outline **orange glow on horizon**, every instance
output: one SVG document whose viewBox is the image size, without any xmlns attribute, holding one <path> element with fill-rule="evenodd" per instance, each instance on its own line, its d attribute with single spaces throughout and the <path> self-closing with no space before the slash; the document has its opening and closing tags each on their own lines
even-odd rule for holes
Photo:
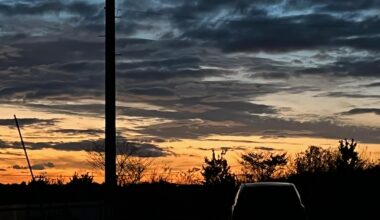
<svg viewBox="0 0 380 220">
<path fill-rule="evenodd" d="M 238 158 L 245 151 L 265 149 L 281 152 L 286 151 L 291 155 L 304 150 L 311 145 L 315 145 L 323 147 L 337 147 L 339 141 L 334 139 L 297 137 L 279 138 L 263 138 L 259 136 L 242 136 L 213 135 L 199 139 L 191 139 L 171 140 L 164 142 L 153 143 L 167 151 L 168 155 L 164 157 L 155 158 L 151 170 L 169 167 L 175 172 L 185 171 L 194 167 L 201 168 L 204 158 L 211 156 L 211 149 L 219 150 L 226 147 L 230 148 L 226 156 L 232 168 L 238 171 Z M 91 168 L 88 162 L 88 153 L 84 151 L 70 151 L 42 148 L 28 151 L 32 165 L 51 163 L 55 166 L 47 166 L 42 170 L 35 170 L 36 175 L 44 174 L 52 178 L 62 176 L 67 180 L 76 172 L 93 174 L 96 182 L 103 182 L 103 174 Z M 17 183 L 30 180 L 28 169 L 19 169 L 26 166 L 25 158 L 21 147 L 17 148 L 19 144 L 19 137 L 15 126 L 0 126 L 1 140 L 14 144 L 11 146 L 3 145 L 0 151 L 0 183 Z M 102 118 L 96 117 L 52 113 L 12 106 L 0 106 L 3 118 L 11 119 L 14 113 L 20 118 L 59 119 L 50 129 L 104 129 L 104 122 Z M 52 131 L 43 126 L 26 125 L 21 128 L 26 143 L 45 142 L 52 142 L 63 143 L 87 140 L 97 140 L 103 138 L 103 134 L 95 135 L 82 134 L 70 135 Z M 129 138 L 139 138 L 138 130 L 134 130 L 140 123 L 153 124 L 159 123 L 159 119 L 152 119 L 122 117 L 122 120 L 118 121 L 118 126 L 124 129 L 120 134 Z M 359 141 L 359 152 L 363 152 L 371 158 L 379 158 L 378 145 L 363 143 Z"/>
</svg>

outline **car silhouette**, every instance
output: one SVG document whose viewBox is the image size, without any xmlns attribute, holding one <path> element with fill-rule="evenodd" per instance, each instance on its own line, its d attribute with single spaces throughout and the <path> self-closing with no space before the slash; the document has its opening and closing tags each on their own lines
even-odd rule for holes
<svg viewBox="0 0 380 220">
<path fill-rule="evenodd" d="M 306 218 L 305 209 L 295 185 L 291 183 L 269 182 L 263 182 L 259 183 L 249 183 L 241 185 L 236 195 L 234 204 L 232 207 L 232 220 L 272 220 L 276 219 L 297 220 L 305 220 Z"/>
</svg>

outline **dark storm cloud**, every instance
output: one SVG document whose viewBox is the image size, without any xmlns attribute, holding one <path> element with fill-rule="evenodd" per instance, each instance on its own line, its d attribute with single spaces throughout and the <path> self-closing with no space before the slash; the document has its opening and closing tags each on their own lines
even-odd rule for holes
<svg viewBox="0 0 380 220">
<path fill-rule="evenodd" d="M 289 73 L 283 72 L 279 72 L 273 71 L 275 72 L 271 72 L 267 71 L 269 72 L 262 72 L 254 74 L 251 75 L 252 78 L 258 78 L 256 77 L 267 79 L 287 79 L 289 78 L 291 74 Z"/>
<path fill-rule="evenodd" d="M 239 139 L 241 140 L 231 139 L 216 139 L 208 138 L 203 140 L 210 141 L 226 142 L 232 142 L 247 143 L 259 143 L 261 142 L 247 140 Z"/>
<path fill-rule="evenodd" d="M 352 98 L 373 98 L 375 99 L 380 98 L 380 95 L 362 94 L 358 93 L 340 92 L 327 92 L 329 93 L 324 93 L 316 95 L 315 97 L 335 97 Z"/>
<path fill-rule="evenodd" d="M 71 97 L 99 97 L 104 93 L 102 92 L 104 77 L 102 71 L 104 71 L 104 66 L 102 62 L 98 60 L 102 55 L 101 50 L 103 50 L 102 43 L 96 42 L 86 42 L 75 40 L 66 39 L 37 42 L 27 42 L 14 44 L 13 47 L 18 48 L 22 51 L 18 56 L 10 58 L 5 62 L 0 62 L 0 73 L 2 80 L 0 83 L 0 97 L 3 99 L 16 99 L 37 100 L 50 97 L 70 98 Z"/>
<path fill-rule="evenodd" d="M 139 46 L 139 50 L 145 50 L 149 48 L 155 52 L 145 54 L 144 61 L 138 61 L 118 64 L 118 68 L 120 72 L 118 76 L 123 79 L 127 79 L 131 80 L 149 82 L 149 81 L 174 79 L 178 78 L 189 79 L 198 79 L 213 76 L 219 76 L 232 73 L 233 72 L 223 68 L 217 69 L 201 67 L 207 63 L 203 60 L 199 52 L 195 52 L 193 48 L 182 48 L 182 45 L 178 46 L 174 46 L 174 48 L 168 48 L 167 42 L 157 41 L 152 42 L 148 42 L 144 45 Z M 126 54 L 128 54 L 130 49 L 126 49 Z M 176 42 L 170 42 L 174 44 Z"/>
<path fill-rule="evenodd" d="M 122 63 L 117 66 L 121 68 L 131 69 L 144 67 L 144 68 L 148 67 L 163 68 L 193 68 L 198 68 L 200 63 L 201 63 L 201 58 L 195 56 L 191 57 L 187 57 L 186 56 L 178 58 L 159 59 L 153 60 L 149 60 L 137 62 Z"/>
<path fill-rule="evenodd" d="M 355 77 L 376 77 L 380 76 L 380 59 L 373 57 L 363 57 L 359 58 L 352 57 L 348 59 L 346 58 L 338 60 L 332 64 L 324 65 L 315 68 L 311 68 L 305 69 L 298 71 L 298 74 L 309 74 L 314 75 L 312 74 L 319 75 L 317 74 L 328 75 L 338 77 L 348 77 L 346 76 Z"/>
<path fill-rule="evenodd" d="M 335 1 L 323 0 L 318 0 L 314 1 L 308 1 L 311 3 L 321 4 L 320 10 L 330 11 L 337 12 L 353 12 L 361 10 L 371 9 L 380 8 L 380 3 L 376 0 L 359 0 L 361 1 L 353 0 L 339 0 Z M 294 2 L 303 2 L 299 0 L 298 0 L 294 0 Z M 293 2 L 293 0 L 292 1 L 289 2 Z"/>
<path fill-rule="evenodd" d="M 178 120 L 175 122 L 169 122 L 151 126 L 141 126 L 140 128 L 144 134 L 161 137 L 170 138 L 203 138 L 213 134 L 224 135 L 238 135 L 247 136 L 256 135 L 264 137 L 278 138 L 291 137 L 313 137 L 337 139 L 348 138 L 357 138 L 364 142 L 375 143 L 380 141 L 378 134 L 380 130 L 376 128 L 353 126 L 348 126 L 342 125 L 328 121 L 304 122 L 283 119 L 258 116 L 245 116 L 245 120 L 240 121 L 236 118 L 234 122 L 226 120 L 227 121 L 217 123 L 212 121 L 200 120 Z"/>
<path fill-rule="evenodd" d="M 61 119 L 47 119 L 29 118 L 17 118 L 18 122 L 21 127 L 24 126 L 32 125 L 47 126 L 52 126 L 56 124 Z M 16 126 L 15 121 L 14 119 L 0 119 L 0 126 L 9 126 L 11 127 Z"/>
<path fill-rule="evenodd" d="M 168 140 L 160 138 L 156 138 L 149 137 L 145 138 L 129 138 L 128 140 L 129 142 L 144 143 L 160 143 L 169 142 L 173 140 Z"/>
<path fill-rule="evenodd" d="M 45 163 L 34 164 L 30 167 L 34 170 L 44 170 L 49 168 L 53 168 L 56 166 L 51 162 L 47 162 Z M 24 166 L 17 165 L 13 165 L 12 168 L 15 169 L 19 170 L 22 169 L 29 169 L 28 167 Z"/>
<path fill-rule="evenodd" d="M 189 79 L 209 77 L 210 76 L 223 75 L 223 72 L 226 74 L 230 72 L 228 71 L 222 71 L 211 69 L 156 69 L 134 69 L 136 70 L 131 70 L 127 71 L 123 74 L 121 76 L 129 79 L 142 80 L 164 80 L 174 78 Z"/>
<path fill-rule="evenodd" d="M 18 153 L 6 151 L 2 152 L 0 152 L 0 155 L 17 156 L 15 157 L 24 157 L 24 154 L 22 153 Z M 2 148 L 2 144 L 0 142 L 0 148 Z"/>
<path fill-rule="evenodd" d="M 19 85 L 10 86 L 0 90 L 1 95 L 0 96 L 3 99 L 19 99 L 30 100 L 49 99 L 58 99 L 63 98 L 61 100 L 67 99 L 68 100 L 73 97 L 78 98 L 94 97 L 98 97 L 103 94 L 93 88 L 97 85 L 89 85 L 87 81 L 77 81 L 72 84 L 69 82 L 45 81 L 47 82 L 26 82 L 18 84 Z"/>
<path fill-rule="evenodd" d="M 55 130 L 50 130 L 50 132 L 58 133 L 62 133 L 68 135 L 86 135 L 95 136 L 99 136 L 104 134 L 104 130 L 100 129 L 81 129 L 83 130 L 77 129 L 53 129 Z"/>
<path fill-rule="evenodd" d="M 155 7 L 152 3 L 150 8 L 147 0 L 139 6 L 132 3 L 132 7 L 139 8 L 140 14 L 148 19 L 156 18 L 157 22 L 164 20 L 171 22 L 182 34 L 182 38 L 192 43 L 193 46 L 200 44 L 206 47 L 214 46 L 222 49 L 226 52 L 236 52 L 267 51 L 272 52 L 315 49 L 322 48 L 341 47 L 345 46 L 355 48 L 371 50 L 379 50 L 379 29 L 379 20 L 378 16 L 362 15 L 360 10 L 378 8 L 380 4 L 373 1 L 334 1 L 272 1 L 211 1 L 197 0 L 195 1 L 164 1 L 174 7 Z M 280 12 L 275 16 L 268 14 L 269 6 L 282 3 L 284 10 L 288 9 L 297 10 L 303 13 L 313 7 L 314 13 L 300 14 L 283 16 Z M 339 12 L 352 11 L 358 12 L 355 16 L 337 15 L 326 13 L 330 10 Z M 159 15 L 166 15 L 164 19 Z M 220 12 L 226 12 L 222 16 Z M 355 20 L 351 17 L 360 18 Z M 144 10 L 145 6 L 149 8 Z"/>
<path fill-rule="evenodd" d="M 151 103 L 159 105 L 163 104 L 166 106 L 185 106 L 190 107 L 199 104 L 218 106 L 218 102 L 240 101 L 248 103 L 250 98 L 254 98 L 262 95 L 269 94 L 280 91 L 298 91 L 298 86 L 290 89 L 285 87 L 285 85 L 266 83 L 268 84 L 256 83 L 246 83 L 232 80 L 228 81 L 219 81 L 211 82 L 193 81 L 189 80 L 183 82 L 163 83 L 167 88 L 171 88 L 180 99 L 181 100 L 157 101 L 152 100 Z M 148 86 L 153 87 L 154 84 Z"/>
<path fill-rule="evenodd" d="M 225 121 L 229 120 L 234 121 L 238 120 L 239 121 L 249 120 L 248 116 L 252 114 L 272 114 L 276 113 L 276 110 L 269 106 L 265 105 L 261 105 L 253 103 L 241 101 L 207 102 L 203 102 L 202 99 L 196 98 L 185 98 L 185 99 L 173 101 L 167 101 L 165 106 L 170 106 L 169 102 L 172 103 L 172 109 L 175 110 L 178 108 L 178 111 L 171 111 L 149 110 L 129 108 L 120 108 L 120 113 L 130 116 L 156 117 L 174 120 L 186 120 L 197 119 L 208 120 L 216 122 Z M 205 109 L 196 111 L 200 104 L 203 104 Z M 193 108 L 196 108 L 192 110 L 183 110 L 186 109 L 190 109 Z"/>
<path fill-rule="evenodd" d="M 40 1 L 32 2 L 34 1 L 26 3 L 27 2 L 16 2 L 12 4 L 6 3 L 0 3 L 0 14 L 9 16 L 24 15 L 41 15 L 51 13 L 57 14 L 62 12 L 66 12 L 70 14 L 76 14 L 85 17 L 90 17 L 102 11 L 102 8 L 100 4 L 90 4 L 89 2 L 81 1 L 74 1 L 69 3 L 62 1 Z"/>
<path fill-rule="evenodd" d="M 379 3 L 372 2 L 352 1 L 252 1 L 211 1 L 195 0 L 174 3 L 170 1 L 176 7 L 157 8 L 154 12 L 158 14 L 164 14 L 169 16 L 169 21 L 182 32 L 182 37 L 195 45 L 199 43 L 206 47 L 214 46 L 222 49 L 226 52 L 263 51 L 277 52 L 282 51 L 305 50 L 320 48 L 349 46 L 355 48 L 371 50 L 379 50 L 378 44 L 380 40 L 378 36 L 379 17 L 362 15 L 360 10 L 379 8 Z M 284 10 L 289 9 L 305 12 L 313 7 L 314 13 L 300 14 L 283 16 L 279 11 L 276 17 L 268 13 L 269 7 L 279 3 L 283 4 Z M 325 12 L 330 11 L 356 11 L 355 16 L 336 16 Z M 147 9 L 145 16 L 158 18 L 155 15 L 148 16 L 152 9 Z M 356 16 L 359 20 L 349 19 Z"/>
<path fill-rule="evenodd" d="M 298 92 L 307 88 L 299 88 L 295 87 L 291 89 L 279 85 L 263 84 L 251 84 L 231 81 L 219 82 L 186 82 L 179 82 L 165 83 L 161 82 L 140 84 L 141 86 L 133 88 L 128 87 L 119 89 L 119 100 L 128 102 L 145 102 L 157 106 L 161 106 L 177 112 L 167 112 L 159 110 L 149 110 L 133 107 L 134 108 L 118 107 L 119 113 L 131 116 L 158 117 L 176 119 L 198 117 L 190 112 L 196 113 L 205 112 L 209 110 L 221 109 L 225 110 L 218 110 L 218 115 L 224 114 L 228 115 L 228 112 L 237 113 L 243 112 L 261 114 L 274 114 L 275 110 L 269 106 L 260 105 L 249 102 L 249 100 L 257 96 L 268 94 L 278 91 Z M 27 107 L 41 111 L 70 114 L 95 114 L 101 116 L 104 114 L 104 104 L 61 104 L 57 103 L 51 106 L 49 103 L 43 104 L 22 103 Z M 73 82 L 73 85 L 69 84 L 66 88 L 62 87 L 51 86 L 51 95 L 47 91 L 44 96 L 38 97 L 39 93 L 34 92 L 30 96 L 27 89 L 25 92 L 27 95 L 22 96 L 49 99 L 70 100 L 75 101 L 77 97 L 96 97 L 99 91 L 93 90 L 90 85 L 81 87 L 77 82 Z M 32 85 L 25 85 L 24 89 L 30 87 L 35 84 L 29 83 Z M 40 87 L 34 86 L 37 92 Z M 20 87 L 21 91 L 24 87 Z"/>
<path fill-rule="evenodd" d="M 219 102 L 213 103 L 209 103 L 211 106 L 218 107 L 221 109 L 229 110 L 235 112 L 245 112 L 249 114 L 263 114 L 261 113 L 270 114 L 274 114 L 278 112 L 273 108 L 267 105 L 263 105 L 247 102 L 225 102 L 221 101 Z"/>
<path fill-rule="evenodd" d="M 213 12 L 217 12 L 222 9 L 232 9 L 233 11 L 238 10 L 244 10 L 244 8 L 248 8 L 250 4 L 249 1 L 243 0 L 234 1 L 222 0 L 213 1 L 201 0 L 197 0 L 195 1 L 183 1 L 182 5 L 181 5 L 171 12 L 172 17 L 173 21 L 177 23 L 177 25 L 181 26 L 194 24 L 195 20 L 199 19 L 199 17 L 207 15 Z"/>
<path fill-rule="evenodd" d="M 146 89 L 140 88 L 132 88 L 134 89 L 129 89 L 128 92 L 136 95 L 140 95 L 155 96 L 173 96 L 174 94 L 175 93 L 170 90 L 165 88 L 150 88 Z"/>
<path fill-rule="evenodd" d="M 279 149 L 270 147 L 260 146 L 262 147 L 256 147 L 253 149 L 264 151 L 278 151 L 283 149 Z"/>
<path fill-rule="evenodd" d="M 36 110 L 44 112 L 55 113 L 73 115 L 91 116 L 104 117 L 104 108 L 105 110 L 104 104 L 74 104 L 70 105 L 64 104 L 57 104 L 53 105 L 47 104 L 24 104 L 24 107 L 25 106 L 32 110 Z M 18 102 L 11 102 L 11 104 L 21 104 Z M 68 100 L 66 96 L 63 100 Z M 76 99 L 71 99 L 74 100 Z"/>
<path fill-rule="evenodd" d="M 172 152 L 167 149 L 161 148 L 157 146 L 152 144 L 146 143 L 129 142 L 126 144 L 120 144 L 119 149 L 119 151 L 128 153 L 129 154 L 133 156 L 142 157 L 162 157 L 167 156 L 173 154 Z"/>
<path fill-rule="evenodd" d="M 81 41 L 63 39 L 58 41 L 46 42 L 27 43 L 17 44 L 17 47 L 22 49 L 21 56 L 13 58 L 8 62 L 1 63 L 0 66 L 4 68 L 0 73 L 4 76 L 1 88 L 1 95 L 3 99 L 23 99 L 27 100 L 40 99 L 76 99 L 82 97 L 99 98 L 103 95 L 104 83 L 104 63 L 100 60 L 102 47 L 100 42 L 87 42 L 82 44 Z M 161 54 L 157 55 L 148 56 L 145 61 L 138 61 L 118 64 L 118 79 L 121 83 L 124 78 L 126 81 L 134 80 L 134 86 L 138 82 L 143 83 L 144 89 L 138 87 L 125 90 L 121 86 L 120 91 L 127 93 L 131 93 L 135 95 L 150 95 L 147 93 L 154 93 L 158 95 L 169 95 L 172 93 L 169 88 L 163 88 L 162 79 L 175 79 L 179 80 L 203 78 L 209 76 L 219 76 L 232 73 L 231 71 L 222 69 L 218 70 L 214 69 L 202 68 L 201 60 L 196 56 L 177 56 L 161 46 L 157 42 L 136 40 L 131 40 L 131 48 L 134 45 L 142 45 L 144 51 L 145 44 L 155 44 L 158 51 L 166 51 L 168 58 L 163 59 Z M 160 81 L 161 84 L 156 84 L 149 88 L 150 81 Z M 35 54 L 42 54 L 36 57 Z M 126 52 L 130 56 L 129 51 Z"/>
<path fill-rule="evenodd" d="M 12 168 L 15 169 L 29 169 L 25 166 L 15 165 L 14 164 Z"/>
<path fill-rule="evenodd" d="M 71 142 L 29 142 L 25 144 L 31 149 L 29 150 L 39 150 L 45 148 L 49 148 L 58 150 L 71 151 L 73 151 L 92 150 L 96 144 L 100 143 L 100 141 L 90 140 L 83 140 L 85 141 Z"/>
<path fill-rule="evenodd" d="M 3 98 L 8 98 L 28 100 L 39 99 L 60 99 L 101 98 L 103 91 L 103 77 L 104 65 L 102 61 L 102 42 L 64 39 L 53 41 L 33 41 L 29 43 L 20 43 L 13 45 L 22 51 L 21 56 L 3 64 L 4 68 L 17 64 L 17 68 L 13 67 L 6 72 L 15 72 L 23 81 L 16 85 L 16 80 L 5 81 L 2 92 Z M 149 85 L 151 81 L 173 80 L 198 80 L 206 77 L 232 75 L 236 73 L 230 68 L 250 65 L 255 66 L 256 70 L 266 70 L 279 65 L 269 59 L 246 59 L 238 58 L 230 61 L 217 54 L 207 55 L 208 51 L 200 51 L 191 44 L 192 40 L 187 41 L 182 39 L 164 40 L 153 40 L 120 38 L 118 43 L 121 53 L 126 53 L 130 59 L 137 58 L 144 58 L 143 61 L 136 61 L 118 64 L 118 79 L 121 85 L 132 80 L 136 83 L 142 83 L 142 87 L 138 87 L 124 90 L 123 86 L 119 87 L 121 91 L 120 97 L 130 94 L 144 96 L 154 95 L 158 96 L 163 95 L 168 96 L 177 91 L 171 91 L 171 87 L 166 87 L 161 84 Z M 218 69 L 200 67 L 210 65 Z M 34 82 L 41 78 L 45 78 L 44 82 Z"/>
<path fill-rule="evenodd" d="M 0 139 L 0 147 L 1 149 L 10 148 L 22 149 L 20 148 L 21 146 L 19 142 L 18 143 L 14 142 L 13 143 L 6 141 Z M 4 152 L 0 152 L 1 155 L 20 156 L 24 154 L 15 153 L 6 151 Z"/>
<path fill-rule="evenodd" d="M 98 61 L 84 60 L 80 60 L 82 61 L 77 61 L 69 62 L 61 64 L 62 63 L 57 63 L 51 66 L 53 69 L 73 73 L 86 72 L 90 72 L 94 74 L 100 70 L 104 69 L 104 61 Z M 86 51 L 86 49 L 83 50 Z"/>
<path fill-rule="evenodd" d="M 377 82 L 373 83 L 365 85 L 365 87 L 380 87 L 380 82 Z"/>
<path fill-rule="evenodd" d="M 103 55 L 104 47 L 103 42 L 93 39 L 85 41 L 85 40 L 66 39 L 49 39 L 41 41 L 36 40 L 36 41 L 25 42 L 12 44 L 12 46 L 21 50 L 20 54 L 21 56 L 13 59 L 8 62 L 2 64 L 0 67 L 4 68 L 5 67 L 9 68 L 13 66 L 22 67 L 26 67 L 43 65 L 47 65 L 59 63 L 65 63 L 69 61 L 73 62 L 77 62 L 79 60 L 95 60 L 102 59 Z"/>
<path fill-rule="evenodd" d="M 367 19 L 363 21 L 351 21 L 326 14 L 314 14 L 279 17 L 272 17 L 265 15 L 258 15 L 254 14 L 245 16 L 240 19 L 234 19 L 227 21 L 216 27 L 205 26 L 187 29 L 182 37 L 201 40 L 207 44 L 213 45 L 220 48 L 226 52 L 263 51 L 276 52 L 298 50 L 308 50 L 320 48 L 347 46 L 360 49 L 376 50 L 380 49 L 374 43 L 379 42 L 380 38 L 373 36 L 379 34 L 380 32 L 377 28 L 380 24 L 380 19 L 376 17 Z"/>
<path fill-rule="evenodd" d="M 372 113 L 378 115 L 380 115 L 380 109 L 374 108 L 356 108 L 352 109 L 346 112 L 343 112 L 342 115 L 352 115 L 361 114 Z"/>
<path fill-rule="evenodd" d="M 229 151 L 238 151 L 245 150 L 248 148 L 246 147 L 238 146 L 235 146 L 231 147 L 225 147 L 211 148 L 199 147 L 197 148 L 189 147 L 189 149 L 194 149 L 202 151 L 209 151 L 209 152 L 213 150 L 222 151 L 222 150 Z"/>
<path fill-rule="evenodd" d="M 266 10 L 272 10 L 268 8 L 275 5 L 281 8 L 282 6 L 285 11 L 289 10 L 304 11 L 312 9 L 315 13 L 322 12 L 327 12 L 348 13 L 359 12 L 363 10 L 376 9 L 380 8 L 380 3 L 375 0 L 363 0 L 359 1 L 355 0 L 338 0 L 334 1 L 326 0 L 290 0 L 286 1 L 280 0 L 254 0 L 250 1 L 246 0 L 239 0 L 235 1 L 223 0 L 212 1 L 204 0 L 182 1 L 170 1 L 167 0 L 163 2 L 177 3 L 177 7 L 174 14 L 174 18 L 177 20 L 188 20 L 195 19 L 200 16 L 209 14 L 213 12 L 219 12 L 223 9 L 230 9 L 231 12 L 248 12 L 255 9 L 258 14 L 257 5 Z"/>
<path fill-rule="evenodd" d="M 104 139 L 99 139 L 97 140 L 86 140 L 74 142 L 27 142 L 25 143 L 29 150 L 38 150 L 48 148 L 57 150 L 68 151 L 95 151 L 104 152 Z M 142 142 L 138 140 L 131 142 L 125 140 L 125 138 L 119 138 L 118 143 L 118 154 L 127 153 L 134 156 L 141 157 L 162 157 L 174 154 L 169 149 L 161 148 L 156 145 Z M 19 145 L 7 144 L 7 148 L 14 148 L 19 149 Z M 7 155 L 15 155 L 12 153 L 4 152 L 0 154 Z M 44 164 L 45 167 L 53 167 L 48 164 Z"/>
<path fill-rule="evenodd" d="M 7 145 L 7 141 L 6 143 L 5 141 L 0 139 L 0 148 L 5 148 L 3 147 Z"/>
</svg>

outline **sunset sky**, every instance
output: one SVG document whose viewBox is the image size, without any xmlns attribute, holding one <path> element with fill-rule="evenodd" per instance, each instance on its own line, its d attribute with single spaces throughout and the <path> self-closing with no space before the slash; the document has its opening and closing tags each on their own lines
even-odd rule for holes
<svg viewBox="0 0 380 220">
<path fill-rule="evenodd" d="M 241 152 L 251 150 L 299 152 L 310 145 L 337 147 L 338 139 L 355 137 L 361 147 L 376 156 L 380 151 L 380 1 L 373 0 L 135 0 L 117 0 L 117 80 L 117 127 L 119 140 L 128 140 L 136 143 L 139 156 L 154 158 L 156 167 L 167 165 L 178 171 L 202 165 L 204 155 L 210 155 L 210 149 L 229 148 L 228 158 L 234 167 Z M 104 12 L 104 0 L 0 0 L 0 182 L 17 182 L 30 179 L 12 114 L 18 117 L 35 172 L 55 176 L 90 171 L 87 152 L 102 142 L 104 127 Z M 96 174 L 101 182 L 102 175 Z"/>
</svg>

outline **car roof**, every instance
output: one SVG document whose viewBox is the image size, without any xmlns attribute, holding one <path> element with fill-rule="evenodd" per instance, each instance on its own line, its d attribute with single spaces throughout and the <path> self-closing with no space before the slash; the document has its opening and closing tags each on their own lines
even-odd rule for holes
<svg viewBox="0 0 380 220">
<path fill-rule="evenodd" d="M 277 197 L 280 195 L 284 196 L 284 192 L 287 196 L 292 195 L 291 198 L 296 199 L 293 201 L 297 200 L 302 206 L 302 202 L 298 191 L 296 187 L 293 183 L 283 182 L 259 182 L 257 183 L 246 183 L 241 185 L 239 191 L 236 196 L 235 199 L 235 203 L 237 202 L 238 198 L 242 196 L 241 193 L 244 192 L 243 195 L 245 196 L 249 195 L 246 193 L 249 192 L 253 193 L 257 196 L 259 196 L 255 198 L 268 199 L 274 202 L 274 198 L 279 201 L 281 197 Z M 290 193 L 292 194 L 287 194 Z M 295 197 L 292 196 L 294 195 Z"/>
<path fill-rule="evenodd" d="M 290 187 L 294 187 L 294 185 L 293 183 L 283 182 L 259 182 L 257 183 L 245 183 L 240 186 L 243 187 L 287 187 L 285 186 Z"/>
</svg>

